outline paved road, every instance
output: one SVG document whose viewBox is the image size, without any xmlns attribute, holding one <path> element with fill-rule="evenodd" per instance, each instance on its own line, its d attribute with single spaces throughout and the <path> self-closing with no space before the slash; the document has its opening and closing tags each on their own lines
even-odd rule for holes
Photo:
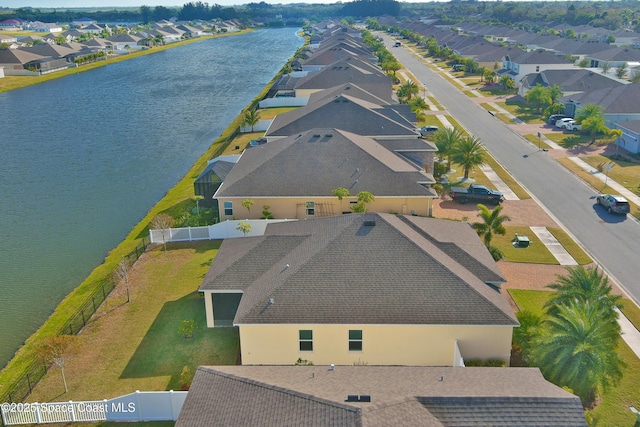
<svg viewBox="0 0 640 427">
<path fill-rule="evenodd" d="M 594 203 L 596 191 L 577 178 L 561 165 L 510 129 L 503 122 L 489 114 L 446 80 L 403 48 L 393 48 L 390 37 L 384 36 L 385 44 L 394 55 L 461 124 L 466 129 L 475 136 L 479 137 L 491 153 L 541 204 L 568 231 L 607 272 L 636 302 L 640 303 L 640 224 L 630 216 L 626 218 L 609 214 Z"/>
</svg>

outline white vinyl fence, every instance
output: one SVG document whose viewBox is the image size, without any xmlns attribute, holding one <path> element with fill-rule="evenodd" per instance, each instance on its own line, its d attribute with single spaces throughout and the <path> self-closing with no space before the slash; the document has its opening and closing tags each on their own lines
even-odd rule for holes
<svg viewBox="0 0 640 427">
<path fill-rule="evenodd" d="M 126 422 L 157 421 L 176 421 L 186 398 L 188 391 L 145 392 L 135 391 L 137 392 L 107 400 L 97 401 L 37 403 L 5 403 L 1 405 L 2 423 L 7 426 L 13 425 L 59 423 L 80 422 L 99 422 L 103 421 Z"/>
<path fill-rule="evenodd" d="M 209 226 L 195 227 L 173 228 L 161 230 L 150 230 L 150 239 L 151 243 L 163 243 L 189 241 L 204 240 L 210 240 L 243 237 L 245 236 L 241 231 L 237 230 L 238 223 L 243 222 L 248 222 L 251 226 L 251 232 L 247 233 L 246 237 L 263 235 L 268 224 L 296 220 L 284 219 L 262 219 L 258 220 L 229 220 Z"/>
</svg>

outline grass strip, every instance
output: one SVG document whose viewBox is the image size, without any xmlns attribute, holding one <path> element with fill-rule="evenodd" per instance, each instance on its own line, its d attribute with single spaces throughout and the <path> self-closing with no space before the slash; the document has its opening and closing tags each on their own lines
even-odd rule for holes
<svg viewBox="0 0 640 427">
<path fill-rule="evenodd" d="M 549 150 L 553 148 L 536 135 L 530 134 L 526 134 L 528 135 L 524 135 L 524 138 L 531 142 L 533 144 L 537 147 L 541 149 L 545 149 Z"/>
<path fill-rule="evenodd" d="M 547 227 L 547 229 L 565 249 L 580 265 L 584 265 L 592 263 L 593 261 L 587 253 L 568 235 L 565 231 L 560 228 L 551 227 Z"/>
<path fill-rule="evenodd" d="M 503 168 L 501 164 L 497 162 L 493 156 L 487 155 L 485 161 L 494 171 L 507 186 L 522 200 L 531 198 L 527 191 L 514 179 L 512 175 Z"/>
</svg>

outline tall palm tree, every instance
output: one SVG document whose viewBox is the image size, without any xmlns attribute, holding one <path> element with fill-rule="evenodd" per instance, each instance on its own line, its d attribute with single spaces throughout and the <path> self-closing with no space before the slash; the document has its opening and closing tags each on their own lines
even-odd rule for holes
<svg viewBox="0 0 640 427">
<path fill-rule="evenodd" d="M 493 210 L 489 210 L 489 208 L 482 204 L 478 204 L 479 213 L 476 215 L 484 221 L 471 224 L 481 238 L 482 236 L 486 247 L 490 248 L 491 241 L 494 234 L 504 235 L 506 232 L 503 223 L 510 220 L 510 216 L 500 214 L 504 206 L 496 206 Z"/>
<path fill-rule="evenodd" d="M 470 170 L 475 167 L 485 164 L 485 151 L 481 141 L 477 138 L 472 136 L 468 136 L 462 138 L 459 142 L 451 147 L 450 156 L 453 162 L 461 165 L 464 169 L 464 179 L 468 179 Z"/>
<path fill-rule="evenodd" d="M 441 160 L 445 157 L 447 158 L 448 166 L 450 170 L 450 156 L 452 147 L 456 145 L 464 137 L 461 131 L 456 128 L 445 128 L 440 130 L 436 133 L 434 137 L 434 141 L 436 146 Z"/>
<path fill-rule="evenodd" d="M 559 306 L 567 305 L 574 301 L 600 306 L 601 315 L 609 319 L 617 319 L 617 313 L 613 310 L 622 308 L 621 295 L 611 295 L 612 288 L 609 284 L 608 279 L 600 269 L 596 268 L 584 268 L 583 266 L 567 267 L 568 274 L 564 276 L 558 276 L 555 283 L 548 285 L 549 288 L 554 289 L 554 295 L 545 303 L 545 308 L 551 313 L 557 312 Z"/>
<path fill-rule="evenodd" d="M 616 351 L 619 342 L 620 328 L 617 322 L 605 319 L 602 315 L 600 305 L 574 300 L 565 305 L 559 305 L 556 313 L 547 317 L 544 322 L 543 331 L 533 343 L 533 357 L 546 379 L 560 386 L 567 386 L 582 399 L 583 404 L 588 405 L 594 401 L 599 391 L 617 383 L 622 377 L 622 371 L 625 365 L 624 361 Z"/>
</svg>

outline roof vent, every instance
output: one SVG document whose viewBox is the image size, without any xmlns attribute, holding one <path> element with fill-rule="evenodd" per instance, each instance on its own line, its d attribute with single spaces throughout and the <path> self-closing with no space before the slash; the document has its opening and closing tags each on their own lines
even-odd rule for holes
<svg viewBox="0 0 640 427">
<path fill-rule="evenodd" d="M 359 396 L 357 395 L 348 395 L 346 401 L 349 402 L 358 402 L 359 400 Z"/>
</svg>

